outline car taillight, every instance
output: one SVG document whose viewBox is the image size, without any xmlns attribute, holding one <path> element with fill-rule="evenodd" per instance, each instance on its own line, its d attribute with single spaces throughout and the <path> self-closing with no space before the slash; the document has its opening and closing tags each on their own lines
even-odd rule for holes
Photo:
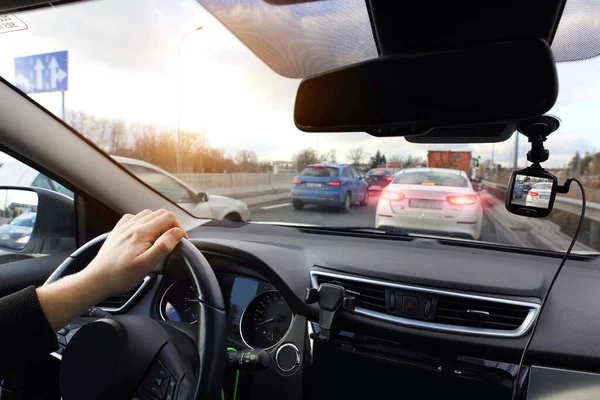
<svg viewBox="0 0 600 400">
<path fill-rule="evenodd" d="M 392 181 L 392 177 L 385 177 L 385 180 L 390 181 Z"/>
<path fill-rule="evenodd" d="M 386 199 L 392 201 L 400 201 L 404 199 L 405 198 L 405 194 L 403 193 L 399 193 L 387 191 L 383 191 L 380 197 L 383 199 Z"/>
<path fill-rule="evenodd" d="M 477 200 L 477 196 L 475 195 L 455 195 L 453 196 L 447 196 L 447 198 L 446 198 L 448 202 L 454 205 L 470 205 L 475 204 Z"/>
<path fill-rule="evenodd" d="M 531 196 L 538 196 L 538 193 L 536 192 L 530 191 L 529 194 Z"/>
<path fill-rule="evenodd" d="M 314 165 L 313 168 L 318 168 L 320 169 L 327 168 L 327 166 L 323 165 Z"/>
<path fill-rule="evenodd" d="M 341 186 L 341 181 L 331 181 L 327 182 L 327 185 L 330 186 Z"/>
<path fill-rule="evenodd" d="M 301 180 L 294 178 L 292 181 L 293 184 L 301 184 L 302 182 Z"/>
<path fill-rule="evenodd" d="M 435 182 L 422 182 L 421 185 L 426 186 L 435 186 Z"/>
</svg>

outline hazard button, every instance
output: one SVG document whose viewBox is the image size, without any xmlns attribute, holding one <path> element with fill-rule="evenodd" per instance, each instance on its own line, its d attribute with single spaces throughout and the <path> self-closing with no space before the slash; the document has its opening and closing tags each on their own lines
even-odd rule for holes
<svg viewBox="0 0 600 400">
<path fill-rule="evenodd" d="M 418 297 L 414 296 L 409 296 L 405 295 L 402 299 L 402 313 L 410 315 L 417 315 L 418 311 Z"/>
</svg>

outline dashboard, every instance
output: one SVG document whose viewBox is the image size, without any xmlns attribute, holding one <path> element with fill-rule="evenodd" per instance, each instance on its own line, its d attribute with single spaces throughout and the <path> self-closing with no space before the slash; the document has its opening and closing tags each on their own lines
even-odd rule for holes
<svg viewBox="0 0 600 400">
<path fill-rule="evenodd" d="M 272 368 L 252 373 L 244 397 L 240 393 L 237 399 L 313 399 L 386 397 L 400 386 L 407 397 L 438 398 L 449 393 L 462 398 L 510 399 L 515 385 L 535 399 L 534 393 L 543 392 L 543 380 L 550 375 L 554 383 L 564 380 L 576 389 L 578 380 L 589 386 L 591 380 L 600 386 L 600 348 L 594 345 L 600 322 L 594 307 L 594 299 L 599 299 L 600 261 L 597 257 L 575 256 L 569 260 L 557 280 L 543 313 L 539 314 L 541 299 L 560 262 L 560 255 L 448 240 L 417 238 L 382 238 L 374 235 L 330 233 L 311 228 L 213 222 L 188 232 L 191 241 L 206 257 L 215 272 L 226 303 L 228 322 L 228 342 L 230 347 L 264 349 L 272 359 Z M 153 316 L 157 319 L 193 324 L 197 318 L 194 290 L 183 269 L 176 261 L 164 265 L 151 287 L 128 312 Z M 320 331 L 318 305 L 305 302 L 306 290 L 324 283 L 340 285 L 357 298 L 354 312 L 341 311 L 336 314 L 330 341 L 315 340 Z M 523 349 L 531 336 L 532 320 L 540 318 L 520 377 L 518 366 Z M 279 365 L 278 355 L 292 348 L 291 367 Z"/>
</svg>

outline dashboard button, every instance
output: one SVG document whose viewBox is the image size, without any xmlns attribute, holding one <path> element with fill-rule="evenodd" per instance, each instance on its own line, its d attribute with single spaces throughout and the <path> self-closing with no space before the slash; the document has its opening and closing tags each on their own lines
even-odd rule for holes
<svg viewBox="0 0 600 400">
<path fill-rule="evenodd" d="M 286 343 L 279 347 L 279 348 L 275 354 L 275 358 L 276 364 L 280 371 L 286 373 L 291 373 L 297 368 L 300 363 L 300 353 L 297 347 L 290 343 Z"/>
<path fill-rule="evenodd" d="M 413 315 L 417 315 L 418 307 L 418 297 L 414 296 L 408 296 L 404 295 L 402 299 L 402 311 L 404 314 Z"/>
</svg>

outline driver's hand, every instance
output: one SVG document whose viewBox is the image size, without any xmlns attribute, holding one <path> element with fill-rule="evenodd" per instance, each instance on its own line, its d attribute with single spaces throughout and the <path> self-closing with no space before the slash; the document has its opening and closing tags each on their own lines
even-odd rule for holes
<svg viewBox="0 0 600 400">
<path fill-rule="evenodd" d="M 123 216 L 109 235 L 97 255 L 84 271 L 99 280 L 97 283 L 104 286 L 106 297 L 125 293 L 140 283 L 147 273 L 152 270 L 162 258 L 172 252 L 181 239 L 187 237 L 175 214 L 166 210 L 162 209 L 155 211 L 145 210 L 135 215 L 127 214 Z"/>
</svg>

